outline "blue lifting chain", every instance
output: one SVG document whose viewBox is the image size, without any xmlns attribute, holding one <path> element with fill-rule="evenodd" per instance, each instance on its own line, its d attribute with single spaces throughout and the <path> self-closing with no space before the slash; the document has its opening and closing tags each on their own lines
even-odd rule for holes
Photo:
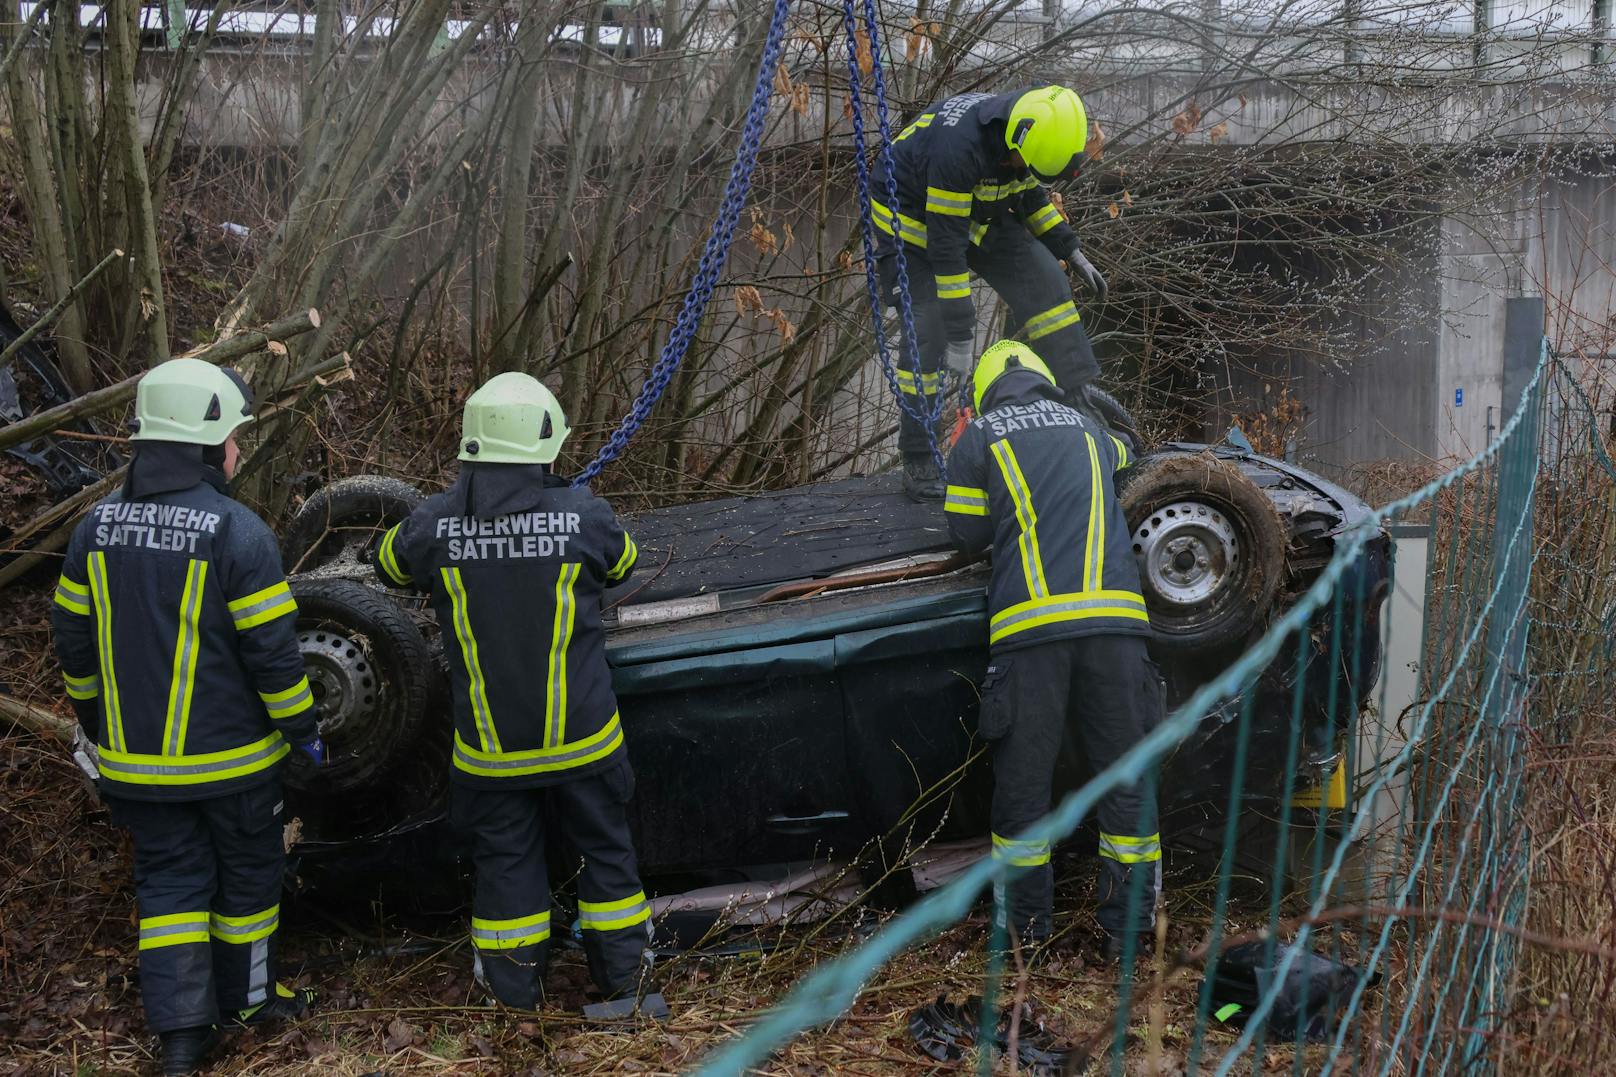
<svg viewBox="0 0 1616 1077">
<path fill-rule="evenodd" d="M 654 406 L 666 390 L 690 346 L 727 258 L 741 211 L 747 199 L 759 149 L 787 21 L 790 0 L 773 0 L 773 13 L 754 90 L 742 133 L 741 144 L 726 186 L 723 201 L 674 326 L 634 404 L 597 456 L 572 482 L 573 487 L 586 485 L 623 451 L 649 417 Z"/>
</svg>

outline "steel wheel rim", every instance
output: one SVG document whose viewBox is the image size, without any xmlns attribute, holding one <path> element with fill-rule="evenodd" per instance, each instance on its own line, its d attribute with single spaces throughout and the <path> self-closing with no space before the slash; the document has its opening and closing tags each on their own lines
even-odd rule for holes
<svg viewBox="0 0 1616 1077">
<path fill-rule="evenodd" d="M 1203 502 L 1186 500 L 1170 503 L 1152 512 L 1135 530 L 1131 539 L 1145 589 L 1172 609 L 1186 612 L 1204 607 L 1226 592 L 1239 571 L 1240 549 L 1239 537 L 1225 513 Z"/>
</svg>

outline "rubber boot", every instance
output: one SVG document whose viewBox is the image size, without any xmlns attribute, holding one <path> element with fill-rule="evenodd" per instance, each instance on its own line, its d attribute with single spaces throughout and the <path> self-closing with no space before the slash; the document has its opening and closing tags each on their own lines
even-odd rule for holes
<svg viewBox="0 0 1616 1077">
<path fill-rule="evenodd" d="M 919 503 L 943 501 L 947 492 L 934 460 L 928 455 L 905 456 L 903 462 L 904 490 L 909 499 Z"/>
<path fill-rule="evenodd" d="M 316 999 L 316 994 L 312 989 L 302 988 L 293 990 L 277 983 L 274 996 L 266 1002 L 240 1011 L 226 1023 L 237 1028 L 257 1027 L 288 1020 L 296 1020 L 306 1016 Z"/>
<path fill-rule="evenodd" d="M 160 1034 L 162 1061 L 162 1072 L 165 1077 L 183 1077 L 199 1072 L 206 1057 L 218 1041 L 218 1032 L 212 1025 L 168 1031 Z"/>
</svg>

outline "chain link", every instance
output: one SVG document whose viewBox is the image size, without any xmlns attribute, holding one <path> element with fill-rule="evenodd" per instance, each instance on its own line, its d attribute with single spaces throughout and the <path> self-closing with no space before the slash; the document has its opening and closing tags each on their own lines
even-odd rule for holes
<svg viewBox="0 0 1616 1077">
<path fill-rule="evenodd" d="M 727 259 L 741 211 L 747 200 L 772 93 L 774 77 L 782 48 L 790 0 L 774 0 L 772 18 L 753 95 L 743 128 L 740 147 L 727 182 L 722 203 L 691 284 L 673 328 L 633 406 L 591 463 L 572 482 L 573 487 L 586 485 L 623 452 L 646 421 L 685 357 Z"/>
</svg>

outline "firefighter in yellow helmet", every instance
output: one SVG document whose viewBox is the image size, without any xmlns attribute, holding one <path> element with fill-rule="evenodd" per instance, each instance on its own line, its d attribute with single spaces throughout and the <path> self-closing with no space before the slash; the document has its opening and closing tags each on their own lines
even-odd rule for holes
<svg viewBox="0 0 1616 1077">
<path fill-rule="evenodd" d="M 1008 910 L 1011 927 L 1030 945 L 1044 941 L 1051 929 L 1053 882 L 1048 843 L 1026 838 L 1024 832 L 1050 811 L 1054 768 L 1066 735 L 1075 738 L 1093 771 L 1103 770 L 1145 736 L 1160 719 L 1165 694 L 1159 672 L 1146 653 L 1149 623 L 1127 525 L 1114 491 L 1113 474 L 1130 463 L 1127 445 L 1062 399 L 1050 369 L 1025 343 L 1002 341 L 985 351 L 973 377 L 976 417 L 964 430 L 950 456 L 945 512 L 954 543 L 967 553 L 992 549 L 993 570 L 989 588 L 990 658 L 981 693 L 978 735 L 993 744 L 994 788 L 991 817 L 993 857 L 1021 870 L 1009 881 Z M 1140 781 L 1108 792 L 1098 805 L 1100 875 L 1098 919 L 1104 953 L 1120 954 L 1129 934 L 1141 935 L 1151 928 L 1160 887 L 1160 844 L 1154 799 L 1146 782 Z"/>
<path fill-rule="evenodd" d="M 547 861 L 580 857 L 578 921 L 593 980 L 604 994 L 622 1001 L 637 996 L 647 950 L 650 908 L 639 878 L 625 811 L 634 785 L 606 657 L 601 605 L 604 590 L 629 578 L 638 550 L 605 501 L 550 470 L 569 431 L 560 403 L 542 383 L 525 373 L 507 372 L 494 377 L 466 400 L 457 481 L 384 535 L 375 554 L 376 570 L 389 585 L 427 590 L 446 642 L 455 722 L 450 819 L 471 837 L 476 880 L 470 931 L 478 977 L 503 1004 L 522 1009 L 537 1008 L 552 935 L 567 926 L 552 923 Z M 564 851 L 545 847 L 550 822 L 569 847 Z"/>
<path fill-rule="evenodd" d="M 265 523 L 226 493 L 237 459 L 234 431 L 252 419 L 250 390 L 235 372 L 179 357 L 155 367 L 137 386 L 133 459 L 122 489 L 93 508 L 71 537 L 55 595 L 53 615 L 56 648 L 81 729 L 81 749 L 97 761 L 99 789 L 115 824 L 129 828 L 133 839 L 141 989 L 148 1026 L 161 1037 L 164 1074 L 195 1073 L 221 1025 L 246 1025 L 302 1015 L 314 994 L 276 984 L 276 941 L 284 866 L 280 767 L 294 747 L 318 764 L 324 760 L 317 709 L 296 640 L 296 604 L 285 579 L 276 541 Z"/>
<path fill-rule="evenodd" d="M 1100 304 L 1106 296 L 1106 281 L 1082 253 L 1075 232 L 1050 202 L 1047 186 L 1076 177 L 1082 165 L 1088 132 L 1087 112 L 1079 95 L 1066 87 L 1044 86 L 1001 94 L 967 93 L 930 106 L 893 141 L 892 166 L 898 199 L 890 205 L 885 168 L 878 168 L 872 191 L 872 216 L 883 237 L 878 260 L 887 305 L 898 307 L 897 249 L 903 245 L 920 373 L 899 362 L 898 385 L 918 411 L 943 389 L 944 369 L 968 375 L 975 357 L 976 314 L 970 289 L 973 272 L 1005 299 L 1011 314 L 1006 334 L 1025 338 L 1047 361 L 1061 389 L 1078 397 L 1099 371 L 1074 301 L 1068 273 Z M 925 427 L 904 413 L 899 436 L 907 493 L 917 500 L 943 500 L 944 490 L 930 455 Z"/>
</svg>

